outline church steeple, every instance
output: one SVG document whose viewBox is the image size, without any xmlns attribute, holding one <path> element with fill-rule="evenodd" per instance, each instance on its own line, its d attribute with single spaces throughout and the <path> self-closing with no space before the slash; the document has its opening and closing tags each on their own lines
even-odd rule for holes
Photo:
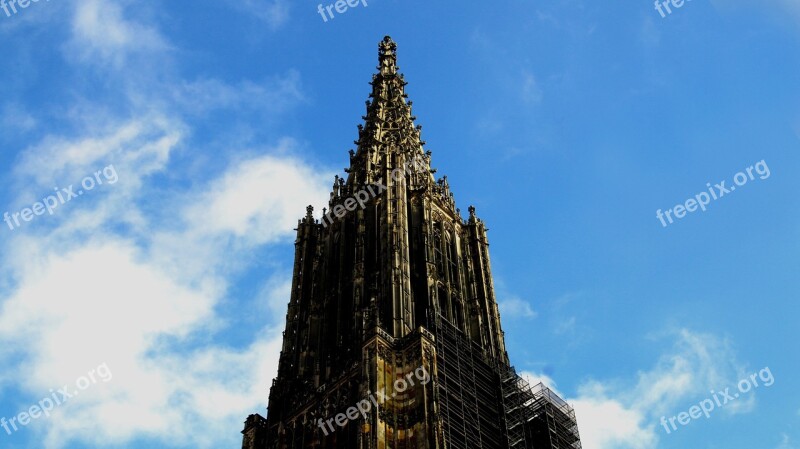
<svg viewBox="0 0 800 449">
<path fill-rule="evenodd" d="M 244 449 L 369 448 L 445 449 L 471 447 L 502 449 L 535 448 L 579 449 L 573 416 L 555 413 L 531 406 L 541 403 L 509 366 L 492 277 L 487 228 L 470 205 L 468 220 L 460 216 L 447 176 L 435 181 L 430 164 L 430 151 L 425 151 L 397 63 L 396 45 L 388 36 L 379 43 L 378 71 L 371 80 L 372 90 L 355 149 L 350 151 L 347 180 L 336 175 L 322 223 L 314 219 L 312 206 L 298 222 L 293 277 L 277 374 L 270 391 L 268 421 L 253 417 L 246 422 Z M 375 392 L 386 392 L 389 399 L 353 418 L 348 407 Z M 551 438 L 552 429 L 542 428 L 544 418 L 570 430 L 554 445 L 525 438 Z M 425 372 L 416 385 L 404 383 Z"/>
<path fill-rule="evenodd" d="M 423 148 L 425 143 L 421 138 L 422 127 L 415 125 L 416 118 L 412 114 L 412 103 L 405 92 L 406 82 L 397 65 L 397 44 L 387 35 L 379 44 L 377 73 L 373 75 L 371 83 L 372 90 L 366 103 L 366 115 L 362 117 L 364 124 L 358 126 L 359 135 L 356 141 L 357 151 L 351 154 L 351 167 L 347 170 L 350 175 L 347 181 L 348 185 L 367 183 L 373 182 L 381 178 L 379 173 L 383 160 L 387 155 L 400 154 L 405 161 L 415 159 L 418 166 L 423 165 L 430 170 L 430 158 Z"/>
</svg>

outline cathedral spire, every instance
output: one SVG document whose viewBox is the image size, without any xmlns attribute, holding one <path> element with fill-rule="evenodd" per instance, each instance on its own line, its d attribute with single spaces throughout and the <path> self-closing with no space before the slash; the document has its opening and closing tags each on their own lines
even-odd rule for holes
<svg viewBox="0 0 800 449">
<path fill-rule="evenodd" d="M 406 84 L 397 66 L 396 45 L 388 36 L 379 43 L 379 71 L 373 75 L 367 110 L 355 149 L 350 151 L 346 180 L 336 175 L 322 224 L 315 220 L 312 206 L 298 223 L 293 274 L 277 376 L 270 389 L 267 421 L 255 415 L 246 420 L 242 449 L 372 448 L 441 449 L 476 447 L 499 449 L 580 449 L 575 412 L 554 395 L 531 390 L 509 364 L 492 277 L 487 229 L 471 205 L 466 222 L 457 209 L 448 177 L 434 180 L 429 151 L 425 151 L 404 89 Z M 371 393 L 383 390 L 391 397 L 378 405 Z M 358 415 L 354 418 L 347 407 L 358 403 Z M 370 405 L 368 396 L 376 406 L 362 410 L 361 404 Z"/>
<path fill-rule="evenodd" d="M 364 124 L 358 126 L 357 150 L 350 158 L 351 165 L 348 171 L 347 185 L 369 183 L 382 178 L 381 168 L 386 168 L 386 158 L 396 160 L 396 155 L 407 161 L 413 159 L 425 160 L 428 170 L 430 166 L 429 156 L 423 149 L 425 143 L 421 138 L 421 127 L 415 124 L 416 117 L 412 116 L 412 103 L 405 92 L 406 83 L 397 65 L 397 44 L 387 35 L 378 45 L 378 72 L 374 74 L 370 83 L 372 88 L 366 107 L 366 115 L 363 116 Z"/>
</svg>

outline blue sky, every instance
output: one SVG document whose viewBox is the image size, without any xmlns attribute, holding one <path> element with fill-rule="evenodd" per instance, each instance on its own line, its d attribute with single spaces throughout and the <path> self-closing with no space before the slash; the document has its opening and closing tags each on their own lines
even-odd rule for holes
<svg viewBox="0 0 800 449">
<path fill-rule="evenodd" d="M 651 2 L 519 1 L 451 5 L 413 0 L 371 0 L 323 22 L 315 2 L 274 0 L 148 1 L 52 0 L 0 15 L 0 208 L 12 216 L 49 196 L 79 190 L 88 176 L 96 186 L 40 215 L 19 215 L 20 226 L 0 225 L 0 419 L 16 417 L 66 385 L 80 393 L 10 435 L 0 426 L 0 448 L 239 448 L 243 418 L 264 409 L 277 358 L 291 276 L 294 226 L 308 203 L 323 208 L 333 179 L 345 167 L 377 62 L 377 43 L 388 33 L 399 43 L 399 64 L 439 175 L 447 175 L 461 210 L 473 203 L 490 230 L 493 270 L 511 362 L 533 380 L 544 380 L 575 405 L 585 449 L 796 449 L 800 446 L 798 260 L 800 252 L 800 156 L 800 7 L 795 0 L 692 0 L 662 17 Z M 660 421 L 685 411 L 766 367 L 774 379 L 711 412 L 667 434 Z M 665 227 L 656 217 L 724 180 L 729 189 L 736 174 L 760 162 L 770 170 Z"/>
</svg>

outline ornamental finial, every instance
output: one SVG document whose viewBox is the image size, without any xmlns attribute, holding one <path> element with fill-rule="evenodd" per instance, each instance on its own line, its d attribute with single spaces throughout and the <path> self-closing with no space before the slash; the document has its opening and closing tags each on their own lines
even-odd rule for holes
<svg viewBox="0 0 800 449">
<path fill-rule="evenodd" d="M 397 59 L 396 54 L 397 46 L 390 36 L 385 36 L 383 40 L 379 44 L 379 68 L 382 75 L 391 75 L 397 73 Z"/>
</svg>

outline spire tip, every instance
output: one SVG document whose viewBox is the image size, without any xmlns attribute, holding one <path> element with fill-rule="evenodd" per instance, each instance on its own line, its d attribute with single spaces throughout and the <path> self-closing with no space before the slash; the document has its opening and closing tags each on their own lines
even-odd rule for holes
<svg viewBox="0 0 800 449">
<path fill-rule="evenodd" d="M 396 74 L 397 70 L 397 62 L 396 55 L 397 45 L 388 34 L 379 44 L 379 68 L 382 75 Z"/>
</svg>

